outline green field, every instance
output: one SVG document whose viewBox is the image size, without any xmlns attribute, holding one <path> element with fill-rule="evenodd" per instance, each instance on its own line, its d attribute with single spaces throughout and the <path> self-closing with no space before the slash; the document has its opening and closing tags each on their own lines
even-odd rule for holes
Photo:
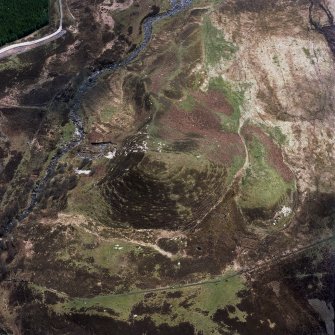
<svg viewBox="0 0 335 335">
<path fill-rule="evenodd" d="M 116 319 L 126 321 L 130 320 L 134 317 L 133 310 L 136 305 L 142 304 L 146 309 L 151 310 L 150 316 L 154 321 L 156 325 L 168 324 L 174 326 L 186 320 L 194 324 L 196 330 L 204 334 L 211 334 L 216 335 L 223 334 L 218 330 L 218 326 L 213 320 L 213 316 L 218 309 L 223 309 L 228 306 L 233 307 L 229 313 L 229 317 L 240 322 L 245 322 L 247 314 L 239 309 L 238 304 L 242 301 L 239 293 L 245 289 L 245 279 L 237 275 L 226 279 L 211 283 L 209 282 L 189 287 L 179 287 L 171 288 L 166 291 L 161 291 L 151 292 L 151 296 L 146 296 L 144 292 L 133 292 L 128 294 L 112 295 L 98 295 L 94 297 L 86 298 L 79 298 L 67 299 L 57 304 L 50 307 L 60 315 L 73 312 L 97 315 L 107 315 L 112 311 L 116 314 Z M 176 313 L 163 313 L 158 309 L 165 304 L 169 306 Z M 145 314 L 136 315 L 137 320 L 145 318 Z M 180 294 L 175 296 L 171 295 L 172 292 Z M 228 278 L 231 274 L 227 273 Z"/>
<path fill-rule="evenodd" d="M 222 60 L 231 60 L 234 56 L 238 49 L 236 45 L 230 41 L 226 40 L 223 31 L 219 30 L 213 25 L 208 17 L 205 17 L 203 24 L 202 30 L 205 50 L 206 60 L 207 65 L 211 66 L 215 66 L 217 64 Z"/>
<path fill-rule="evenodd" d="M 285 182 L 284 180 L 277 170 L 270 166 L 267 160 L 267 154 L 266 149 L 262 143 L 255 136 L 252 142 L 247 143 L 250 160 L 250 167 L 247 169 L 246 174 L 242 182 L 242 193 L 239 202 L 242 207 L 250 209 L 257 208 L 261 208 L 270 209 L 274 207 L 283 200 L 284 200 L 290 190 L 294 190 L 294 186 L 293 182 Z"/>
<path fill-rule="evenodd" d="M 49 0 L 0 0 L 0 46 L 23 37 L 48 24 L 49 19 L 48 16 Z"/>
</svg>

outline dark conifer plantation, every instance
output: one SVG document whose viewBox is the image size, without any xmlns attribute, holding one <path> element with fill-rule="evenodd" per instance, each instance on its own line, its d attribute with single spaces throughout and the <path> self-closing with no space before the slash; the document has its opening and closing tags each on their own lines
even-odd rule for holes
<svg viewBox="0 0 335 335">
<path fill-rule="evenodd" d="M 48 14 L 49 0 L 0 0 L 0 46 L 25 36 L 44 26 L 48 23 Z"/>
</svg>

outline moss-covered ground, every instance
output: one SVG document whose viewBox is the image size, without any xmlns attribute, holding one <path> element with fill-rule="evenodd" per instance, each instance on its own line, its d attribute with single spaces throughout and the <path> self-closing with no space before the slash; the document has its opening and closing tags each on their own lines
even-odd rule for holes
<svg viewBox="0 0 335 335">
<path fill-rule="evenodd" d="M 158 325 L 165 323 L 172 325 L 177 325 L 186 320 L 195 326 L 196 330 L 208 334 L 220 334 L 218 326 L 213 320 L 213 315 L 218 309 L 222 309 L 228 306 L 233 306 L 234 312 L 230 313 L 229 317 L 233 318 L 237 318 L 240 322 L 244 322 L 246 316 L 244 312 L 241 312 L 237 306 L 241 299 L 238 294 L 245 288 L 245 282 L 243 278 L 227 274 L 227 278 L 213 283 L 209 282 L 189 287 L 175 286 L 166 291 L 159 291 L 147 293 L 138 292 L 134 292 L 118 295 L 112 295 L 98 296 L 86 299 L 71 299 L 51 307 L 60 313 L 79 312 L 85 312 L 91 314 L 98 314 L 107 315 L 112 312 L 118 319 L 126 321 L 134 319 L 139 320 L 147 316 L 147 311 L 151 311 L 150 316 L 154 322 Z"/>
<path fill-rule="evenodd" d="M 275 169 L 268 164 L 267 159 L 268 154 L 263 144 L 255 136 L 252 141 L 248 143 L 248 148 L 250 160 L 250 165 L 246 172 L 246 174 L 242 181 L 241 194 L 239 200 L 240 205 L 244 208 L 253 209 L 257 209 L 261 208 L 266 209 L 271 209 L 282 202 L 284 203 L 290 191 L 294 189 L 294 185 L 285 181 Z"/>
</svg>

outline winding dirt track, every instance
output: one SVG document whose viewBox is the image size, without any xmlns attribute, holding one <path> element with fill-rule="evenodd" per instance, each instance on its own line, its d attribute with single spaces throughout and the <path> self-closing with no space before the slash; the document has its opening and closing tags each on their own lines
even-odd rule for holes
<svg viewBox="0 0 335 335">
<path fill-rule="evenodd" d="M 334 243 L 335 235 L 332 235 L 299 248 L 295 248 L 292 250 L 288 250 L 278 255 L 274 255 L 258 264 L 248 266 L 229 274 L 223 274 L 211 279 L 199 281 L 191 282 L 168 286 L 149 289 L 131 291 L 123 293 L 118 293 L 110 294 L 109 297 L 125 296 L 140 295 L 144 295 L 148 293 L 160 292 L 173 291 L 186 288 L 192 287 L 196 287 L 214 284 L 222 282 L 227 281 L 232 278 L 244 275 L 249 275 L 255 272 L 263 271 L 267 269 L 272 265 L 277 264 L 286 259 L 288 259 L 323 244 L 330 243 Z M 29 282 L 28 280 L 22 279 L 6 279 L 2 282 Z M 66 293 L 52 289 L 47 289 L 47 290 L 63 296 L 68 297 Z M 82 298 L 83 302 L 86 299 Z M 81 300 L 79 297 L 78 300 Z"/>
<path fill-rule="evenodd" d="M 297 255 L 306 251 L 314 248 L 322 244 L 325 244 L 334 241 L 335 236 L 333 235 L 320 240 L 305 246 L 300 247 L 293 250 L 289 250 L 279 255 L 273 255 L 270 259 L 262 261 L 262 263 L 256 265 L 252 265 L 243 268 L 231 274 L 224 274 L 216 277 L 212 279 L 195 282 L 186 283 L 163 287 L 154 288 L 152 289 L 131 291 L 129 292 L 112 294 L 109 296 L 120 296 L 143 295 L 149 293 L 157 292 L 174 291 L 180 289 L 191 287 L 195 287 L 202 286 L 219 283 L 225 281 L 227 281 L 232 278 L 244 275 L 249 275 L 255 271 L 259 271 L 266 270 L 269 266 L 277 264 L 284 260 Z"/>
<path fill-rule="evenodd" d="M 41 45 L 41 43 L 52 40 L 62 35 L 63 33 L 63 15 L 62 0 L 59 0 L 60 20 L 58 29 L 54 32 L 48 35 L 38 39 L 30 41 L 18 43 L 16 43 L 0 49 L 0 58 L 3 58 L 7 56 L 22 52 L 23 51 L 27 51 L 26 47 L 29 47 L 28 51 L 29 50 L 36 46 Z M 11 52 L 9 51 L 14 51 L 14 50 L 18 52 Z M 22 51 L 21 48 L 26 48 Z"/>
<path fill-rule="evenodd" d="M 279 255 L 274 255 L 269 259 L 264 260 L 259 264 L 244 267 L 232 274 L 219 276 L 213 279 L 171 286 L 161 287 L 151 289 L 134 291 L 118 294 L 113 294 L 110 296 L 123 296 L 143 294 L 162 291 L 175 290 L 190 287 L 202 286 L 204 285 L 213 284 L 224 281 L 237 276 L 246 275 L 258 271 L 266 269 L 266 268 L 283 260 L 313 248 L 321 244 L 334 241 L 335 236 L 330 236 L 305 246 L 284 252 Z M 14 44 L 1 49 L 0 50 L 0 59 L 3 54 L 11 50 L 23 47 L 39 45 L 41 43 L 52 39 L 62 32 L 63 17 L 62 0 L 59 0 L 60 14 L 60 21 L 59 28 L 53 33 L 42 38 L 33 41 Z M 248 151 L 239 130 L 244 126 L 241 122 L 238 132 L 244 144 L 246 151 L 246 159 L 244 164 L 236 174 L 231 184 L 237 181 L 241 176 L 247 167 L 249 162 Z M 113 69 L 125 65 L 132 61 L 142 49 L 140 46 L 136 51 L 125 60 L 115 66 L 114 65 L 109 68 Z M 154 246 L 147 243 L 138 243 L 138 241 L 131 240 L 129 242 L 142 245 L 146 247 L 152 247 Z M 11 279 L 2 281 L 7 282 L 14 282 L 16 281 L 23 282 L 27 280 L 20 280 Z M 147 44 L 151 37 L 144 40 L 143 47 Z M 186 0 L 181 0 L 182 6 L 189 1 Z M 153 248 L 162 253 L 161 249 Z M 165 256 L 169 257 L 170 253 L 166 253 Z M 175 2 L 171 0 L 173 5 Z M 102 71 L 98 71 L 98 74 Z M 97 77 L 92 75 L 91 77 Z"/>
</svg>

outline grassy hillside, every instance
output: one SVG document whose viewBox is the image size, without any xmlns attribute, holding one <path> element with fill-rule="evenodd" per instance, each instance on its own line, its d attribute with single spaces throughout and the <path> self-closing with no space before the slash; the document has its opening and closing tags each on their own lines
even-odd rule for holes
<svg viewBox="0 0 335 335">
<path fill-rule="evenodd" d="M 48 23 L 48 12 L 49 0 L 0 0 L 0 46 L 25 36 L 40 28 Z"/>
</svg>

